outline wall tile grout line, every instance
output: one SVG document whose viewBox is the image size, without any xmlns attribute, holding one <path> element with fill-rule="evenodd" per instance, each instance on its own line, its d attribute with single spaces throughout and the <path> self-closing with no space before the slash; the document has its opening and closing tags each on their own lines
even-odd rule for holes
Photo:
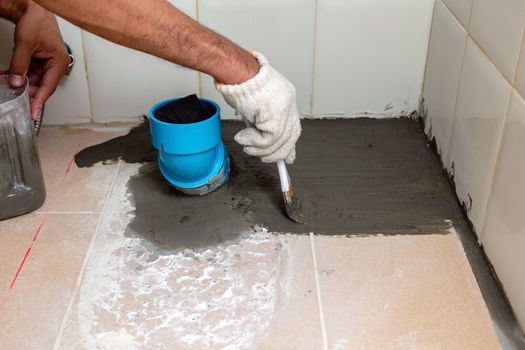
<svg viewBox="0 0 525 350">
<path fill-rule="evenodd" d="M 468 23 L 467 25 L 468 27 L 464 29 L 466 30 L 468 34 L 469 32 L 472 20 L 472 17 L 474 5 L 474 1 L 472 1 L 471 4 L 469 11 L 469 14 Z M 446 4 L 445 5 L 446 7 Z"/>
<path fill-rule="evenodd" d="M 103 202 L 103 207 L 96 224 L 95 231 L 92 237 L 84 258 L 73 292 L 65 312 L 57 335 L 53 346 L 53 350 L 59 349 L 61 339 L 65 329 L 66 323 L 69 318 L 74 302 L 79 290 L 80 284 L 84 275 L 85 270 L 93 249 L 94 243 L 97 236 L 106 213 L 108 212 L 108 203 L 113 191 L 116 181 L 121 165 L 122 160 L 119 160 L 112 177 L 111 182 Z"/>
<path fill-rule="evenodd" d="M 87 52 L 85 44 L 85 34 L 84 30 L 80 29 L 81 42 L 82 46 L 82 52 L 84 63 L 84 72 L 86 80 L 88 97 L 90 117 L 92 121 L 93 120 L 95 119 L 94 112 L 93 100 L 91 90 L 91 86 L 89 78 L 88 67 Z"/>
<path fill-rule="evenodd" d="M 452 124 L 450 128 L 450 138 L 447 146 L 447 150 L 446 159 L 442 159 L 444 166 L 448 169 L 450 158 L 450 152 L 452 145 L 453 139 L 452 135 L 453 135 L 456 123 L 456 119 L 458 102 L 459 93 L 461 86 L 462 81 L 467 49 L 469 38 L 470 36 L 467 29 L 458 21 L 458 22 L 466 32 L 467 35 L 465 39 L 464 49 L 462 59 L 460 72 L 458 81 L 458 85 L 455 96 L 454 103 L 454 110 L 452 118 Z M 455 17 L 448 7 L 446 6 L 444 2 L 440 0 L 441 2 L 449 12 L 453 16 Z M 451 176 L 454 176 L 453 172 Z"/>
<path fill-rule="evenodd" d="M 524 48 L 523 42 L 525 38 L 525 24 L 522 29 L 522 33 L 520 42 L 520 46 L 518 52 L 517 61 L 516 59 L 514 70 L 513 79 L 512 84 L 513 82 L 513 88 L 521 95 L 519 92 L 518 88 L 514 86 L 515 85 L 518 78 L 518 73 L 520 72 L 519 65 L 521 56 L 522 56 Z"/>
<path fill-rule="evenodd" d="M 198 94 L 198 95 L 201 99 L 203 96 L 203 85 L 202 87 L 203 76 L 202 72 L 198 71 L 197 72 Z M 195 9 L 196 21 L 202 24 L 200 21 L 199 0 L 195 0 Z"/>
<path fill-rule="evenodd" d="M 483 209 L 483 216 L 481 224 L 480 232 L 478 233 L 478 237 L 481 242 L 483 246 L 483 242 L 488 205 L 490 199 L 493 191 L 494 185 L 494 179 L 496 172 L 497 167 L 500 161 L 501 147 L 505 133 L 507 119 L 511 102 L 512 102 L 512 97 L 515 90 L 511 87 L 507 101 L 506 106 L 503 117 L 501 129 L 497 137 L 496 153 L 496 157 L 494 161 L 493 167 L 491 167 L 489 182 L 489 189 L 486 200 L 485 205 Z"/>
<path fill-rule="evenodd" d="M 323 349 L 328 350 L 327 332 L 325 324 L 321 293 L 319 278 L 316 255 L 314 239 L 315 237 L 312 231 L 309 235 L 310 244 L 314 271 L 316 286 L 316 291 L 318 303 L 320 321 L 321 325 L 322 336 L 323 342 Z"/>
<path fill-rule="evenodd" d="M 313 116 L 314 112 L 314 107 L 315 87 L 315 82 L 316 60 L 317 46 L 318 24 L 318 11 L 319 7 L 318 4 L 319 0 L 315 0 L 314 19 L 314 27 L 313 46 L 312 69 L 311 89 L 310 94 L 310 115 Z"/>
<path fill-rule="evenodd" d="M 435 0 L 431 15 L 430 26 L 428 34 L 425 60 L 422 72 L 422 76 L 423 78 L 421 82 L 419 90 L 420 90 L 420 92 L 418 100 L 420 105 L 418 106 L 416 110 L 419 111 L 421 103 L 422 100 L 423 102 L 423 94 L 425 86 L 426 80 L 426 75 L 429 58 L 430 51 L 430 47 L 432 35 L 432 31 L 435 30 L 434 25 L 434 18 L 436 10 L 437 5 L 439 4 Z"/>
<path fill-rule="evenodd" d="M 432 12 L 432 16 L 428 40 L 427 50 L 423 73 L 423 78 L 421 86 L 421 91 L 419 100 L 422 101 L 423 99 L 423 93 L 427 82 L 426 75 L 428 64 L 430 54 L 430 50 L 432 35 L 433 30 L 435 30 L 434 23 L 434 18 L 438 2 L 435 2 L 434 5 Z"/>
</svg>

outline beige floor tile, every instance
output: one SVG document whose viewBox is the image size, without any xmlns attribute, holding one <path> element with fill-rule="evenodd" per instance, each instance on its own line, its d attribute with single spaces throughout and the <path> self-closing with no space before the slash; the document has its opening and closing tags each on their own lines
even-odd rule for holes
<svg viewBox="0 0 525 350">
<path fill-rule="evenodd" d="M 40 224 L 43 218 L 34 213 L 18 216 L 18 217 L 0 221 L 0 300 L 8 288 Z"/>
<path fill-rule="evenodd" d="M 304 311 L 317 315 L 314 292 L 303 290 L 301 296 L 294 290 L 288 296 L 282 288 L 294 276 L 282 276 L 286 274 L 296 275 L 294 271 L 287 271 L 291 262 L 287 238 L 261 233 L 255 233 L 236 243 L 203 250 L 186 250 L 153 258 L 144 246 L 135 238 L 124 239 L 120 244 L 103 234 L 94 250 L 60 342 L 59 349 L 112 349 L 119 346 L 128 349 L 219 349 L 229 346 L 233 348 L 254 348 L 265 339 L 272 349 L 282 349 L 295 348 L 294 343 L 308 344 L 304 349 L 317 349 L 319 330 L 309 331 L 316 326 L 308 326 L 309 333 L 305 333 L 301 323 L 289 324 L 281 329 L 272 325 L 275 315 L 284 320 L 285 310 L 302 310 L 296 303 L 302 303 Z M 300 315 L 286 315 L 288 320 L 299 319 Z M 298 278 L 307 273 L 298 271 Z M 274 338 L 285 335 L 284 339 Z M 305 324 L 315 323 L 315 319 Z"/>
<path fill-rule="evenodd" d="M 3 307 L 0 311 L 0 327 L 2 335 L 0 339 L 0 349 L 51 349 L 58 333 L 68 304 L 72 296 L 83 261 L 85 254 L 95 230 L 98 217 L 94 215 L 69 215 L 50 215 L 45 218 L 41 231 L 21 272 Z"/>
<path fill-rule="evenodd" d="M 299 236 L 288 236 L 288 248 L 290 252 L 290 259 L 288 264 L 287 271 L 283 271 L 282 285 L 279 300 L 271 320 L 269 328 L 263 341 L 257 345 L 258 349 L 322 349 L 322 334 L 312 257 L 309 237 L 305 235 Z"/>
<path fill-rule="evenodd" d="M 316 236 L 315 240 L 320 278 L 320 286 L 329 343 L 329 348 L 342 349 L 498 349 L 499 345 L 487 311 L 476 282 L 457 236 L 453 233 L 448 235 L 402 236 L 353 238 Z"/>
<path fill-rule="evenodd" d="M 52 127 L 43 128 L 38 138 L 39 149 L 44 176 L 46 184 L 47 196 L 46 202 L 39 211 L 44 212 L 67 212 L 90 211 L 97 212 L 102 209 L 104 195 L 108 189 L 116 165 L 107 165 L 97 164 L 88 168 L 78 168 L 72 160 L 76 152 L 90 146 L 98 144 L 125 133 L 124 131 L 95 132 L 89 129 L 83 129 Z"/>
</svg>

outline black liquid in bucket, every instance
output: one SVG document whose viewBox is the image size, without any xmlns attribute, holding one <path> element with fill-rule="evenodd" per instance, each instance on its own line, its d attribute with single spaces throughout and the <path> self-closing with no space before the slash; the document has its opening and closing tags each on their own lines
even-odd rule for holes
<svg viewBox="0 0 525 350">
<path fill-rule="evenodd" d="M 203 102 L 199 100 L 196 94 L 194 94 L 172 101 L 158 108 L 154 113 L 155 118 L 166 123 L 179 124 L 187 124 L 201 122 L 211 117 L 216 113 L 215 108 L 211 105 Z"/>
</svg>

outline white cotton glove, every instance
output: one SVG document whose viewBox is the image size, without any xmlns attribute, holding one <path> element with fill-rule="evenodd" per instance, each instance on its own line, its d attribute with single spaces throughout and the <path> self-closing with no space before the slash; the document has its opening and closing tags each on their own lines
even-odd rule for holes
<svg viewBox="0 0 525 350">
<path fill-rule="evenodd" d="M 269 163 L 283 160 L 290 165 L 295 159 L 295 145 L 301 134 L 301 126 L 296 104 L 296 94 L 295 87 L 281 74 L 271 67 L 267 59 L 261 53 L 255 52 L 253 54 L 257 59 L 260 65 L 260 70 L 254 77 L 238 85 L 216 84 L 217 90 L 221 93 L 228 104 L 241 114 L 248 126 L 235 135 L 235 141 L 242 145 L 245 153 L 252 156 L 260 157 L 262 161 Z"/>
</svg>

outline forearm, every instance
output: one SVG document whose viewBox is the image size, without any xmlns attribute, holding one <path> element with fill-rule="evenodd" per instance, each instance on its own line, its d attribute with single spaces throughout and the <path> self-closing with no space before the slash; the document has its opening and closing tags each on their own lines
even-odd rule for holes
<svg viewBox="0 0 525 350">
<path fill-rule="evenodd" d="M 0 17 L 4 18 L 14 23 L 18 22 L 18 20 L 22 15 L 25 11 L 28 5 L 31 0 L 0 0 Z"/>
<path fill-rule="evenodd" d="M 242 82 L 254 76 L 258 70 L 258 64 L 254 57 L 232 42 L 204 27 L 180 11 L 165 0 L 152 0 L 148 1 L 138 0 L 34 0 L 40 5 L 86 30 L 94 34 L 121 45 L 154 55 L 177 64 L 209 74 L 219 81 L 230 84 Z"/>
</svg>

